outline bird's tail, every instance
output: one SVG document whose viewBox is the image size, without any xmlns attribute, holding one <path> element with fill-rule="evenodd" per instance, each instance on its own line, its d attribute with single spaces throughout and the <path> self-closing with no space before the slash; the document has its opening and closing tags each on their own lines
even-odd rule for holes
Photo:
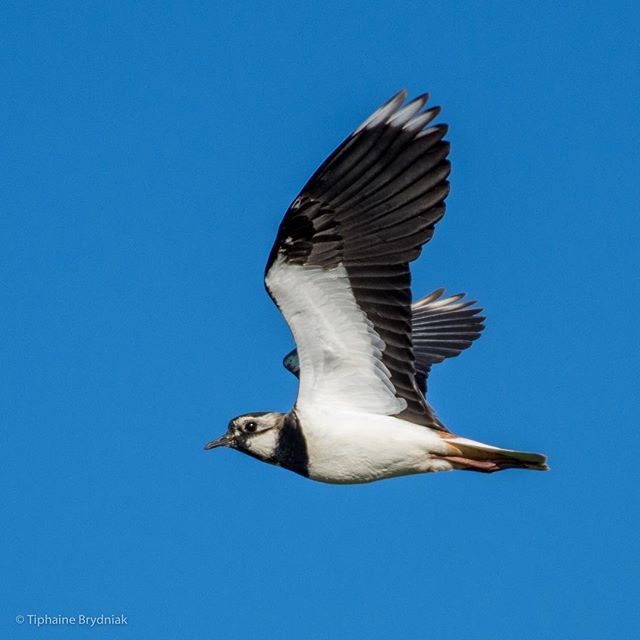
<svg viewBox="0 0 640 640">
<path fill-rule="evenodd" d="M 449 461 L 455 469 L 459 469 L 490 473 L 510 468 L 517 468 L 544 471 L 549 469 L 546 462 L 546 457 L 542 454 L 503 449 L 464 438 L 458 437 L 446 437 L 447 454 L 444 458 Z"/>
</svg>

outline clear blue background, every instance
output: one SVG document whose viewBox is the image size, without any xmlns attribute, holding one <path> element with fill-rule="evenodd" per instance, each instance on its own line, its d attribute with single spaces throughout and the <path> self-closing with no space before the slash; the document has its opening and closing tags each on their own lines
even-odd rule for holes
<svg viewBox="0 0 640 640">
<path fill-rule="evenodd" d="M 3 502 L 0 637 L 83 638 L 84 629 L 15 625 L 16 614 L 126 614 L 128 627 L 92 630 L 95 638 L 411 638 L 638 638 L 638 388 L 639 16 L 632 3 L 323 2 L 311 3 L 118 3 L 6 2 L 2 9 L 1 118 L 1 493 Z M 494 444 L 546 452 L 553 470 L 548 474 L 517 472 L 403 478 L 367 486 L 339 487 L 317 484 L 230 451 L 203 452 L 201 445 L 224 430 L 229 417 L 252 410 L 287 410 L 295 398 L 295 381 L 279 364 L 292 343 L 285 324 L 261 287 L 263 266 L 282 213 L 315 167 L 370 111 L 404 85 L 414 95 L 428 89 L 451 127 L 453 174 L 449 209 L 413 274 L 416 295 L 442 286 L 478 297 L 488 316 L 487 330 L 473 349 L 433 371 L 430 399 L 451 429 Z"/>
</svg>

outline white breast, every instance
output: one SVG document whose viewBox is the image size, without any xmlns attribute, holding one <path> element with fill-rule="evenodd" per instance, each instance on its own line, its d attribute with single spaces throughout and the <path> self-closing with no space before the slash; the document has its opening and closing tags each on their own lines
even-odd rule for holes
<svg viewBox="0 0 640 640">
<path fill-rule="evenodd" d="M 297 411 L 306 440 L 309 459 L 309 474 L 312 479 L 332 483 L 363 483 L 390 477 L 434 471 L 450 470 L 452 466 L 448 462 L 432 458 L 431 454 L 446 455 L 445 443 L 433 430 L 394 417 L 343 411 L 322 405 L 316 405 L 311 409 L 299 407 Z"/>
</svg>

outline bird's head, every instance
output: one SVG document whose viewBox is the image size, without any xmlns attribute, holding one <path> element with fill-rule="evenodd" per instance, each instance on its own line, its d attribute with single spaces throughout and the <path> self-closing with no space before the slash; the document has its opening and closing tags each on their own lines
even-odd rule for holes
<svg viewBox="0 0 640 640">
<path fill-rule="evenodd" d="M 274 457 L 278 441 L 278 434 L 283 424 L 285 414 L 272 412 L 261 412 L 257 413 L 245 414 L 232 419 L 228 425 L 227 432 L 222 436 L 206 444 L 203 449 L 207 450 L 219 447 L 226 447 L 233 448 L 263 460 L 268 461 Z"/>
</svg>

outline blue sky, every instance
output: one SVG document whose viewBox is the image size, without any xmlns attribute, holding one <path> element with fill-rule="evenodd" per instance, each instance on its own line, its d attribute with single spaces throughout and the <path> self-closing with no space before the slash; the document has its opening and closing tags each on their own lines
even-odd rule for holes
<svg viewBox="0 0 640 640">
<path fill-rule="evenodd" d="M 3 3 L 0 25 L 2 40 L 0 307 L 2 529 L 0 635 L 4 638 L 75 638 L 85 630 L 15 624 L 16 615 L 125 614 L 127 627 L 92 629 L 91 638 L 409 638 L 629 638 L 638 636 L 638 341 L 639 86 L 638 13 L 631 3 L 375 3 L 313 3 Z M 552 472 L 425 475 L 348 488 L 317 484 L 230 451 L 203 452 L 202 444 L 223 432 L 229 417 L 252 410 L 288 410 L 295 397 L 295 382 L 279 363 L 292 344 L 286 326 L 261 287 L 263 267 L 280 218 L 313 169 L 370 111 L 403 86 L 415 95 L 427 89 L 451 128 L 452 190 L 446 215 L 414 271 L 414 291 L 466 291 L 486 308 L 487 330 L 471 350 L 433 370 L 429 398 L 450 429 L 487 442 L 548 453 Z"/>
</svg>

